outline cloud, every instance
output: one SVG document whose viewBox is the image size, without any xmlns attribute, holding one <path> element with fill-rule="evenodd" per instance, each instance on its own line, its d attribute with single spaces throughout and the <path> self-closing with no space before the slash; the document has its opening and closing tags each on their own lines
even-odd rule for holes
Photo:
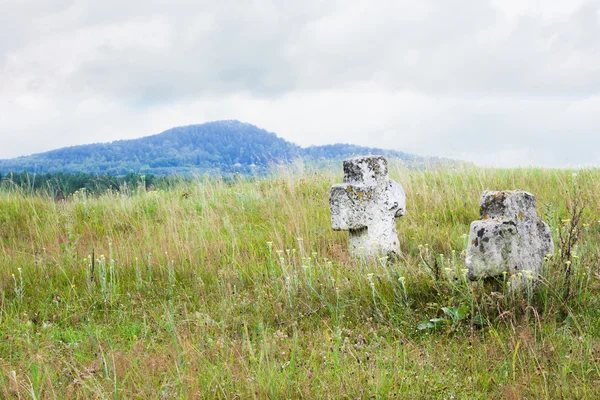
<svg viewBox="0 0 600 400">
<path fill-rule="evenodd" d="M 67 145 L 145 136 L 174 126 L 225 118 L 238 118 L 263 127 L 304 145 L 342 141 L 472 160 L 484 164 L 504 165 L 531 164 L 558 166 L 599 163 L 599 132 L 600 56 L 600 1 L 549 1 L 542 4 L 532 0 L 458 0 L 454 2 L 386 0 L 371 2 L 355 0 L 325 2 L 309 0 L 303 2 L 255 0 L 251 2 L 171 1 L 146 0 L 143 7 L 133 2 L 77 0 L 5 0 L 0 6 L 0 23 L 12 34 L 0 37 L 0 133 L 3 142 L 0 157 L 10 157 Z"/>
</svg>

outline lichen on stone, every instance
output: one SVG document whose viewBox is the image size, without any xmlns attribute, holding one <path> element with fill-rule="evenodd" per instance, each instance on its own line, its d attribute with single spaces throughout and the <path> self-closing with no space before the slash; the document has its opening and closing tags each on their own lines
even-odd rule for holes
<svg viewBox="0 0 600 400">
<path fill-rule="evenodd" d="M 547 224 L 537 217 L 535 196 L 525 191 L 517 190 L 513 191 L 487 191 L 482 194 L 480 202 L 480 210 L 481 220 L 472 222 L 466 256 L 466 265 L 471 279 L 516 274 L 525 270 L 530 271 L 529 277 L 537 278 L 541 266 L 546 255 L 553 252 L 554 247 L 550 230 Z"/>
<path fill-rule="evenodd" d="M 351 253 L 355 256 L 375 256 L 391 254 L 399 254 L 399 242 L 396 229 L 395 218 L 405 214 L 405 193 L 399 184 L 388 177 L 387 160 L 382 156 L 363 156 L 349 159 L 344 161 L 344 183 L 332 186 L 330 196 L 330 202 L 332 226 L 334 230 L 349 230 L 349 245 Z"/>
</svg>

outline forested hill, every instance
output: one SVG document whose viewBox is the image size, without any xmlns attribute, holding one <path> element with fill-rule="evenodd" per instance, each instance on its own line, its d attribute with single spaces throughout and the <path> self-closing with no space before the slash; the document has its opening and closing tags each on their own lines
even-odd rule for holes
<svg viewBox="0 0 600 400">
<path fill-rule="evenodd" d="M 342 159 L 361 154 L 380 154 L 401 159 L 410 164 L 424 162 L 424 158 L 396 151 L 342 144 L 337 144 L 322 146 L 301 147 L 253 125 L 236 121 L 219 121 L 202 124 L 173 128 L 162 133 L 137 139 L 68 147 L 42 153 L 6 160 L 0 160 L 0 173 L 25 171 L 33 173 L 82 173 L 124 175 L 130 173 L 165 175 L 213 172 L 218 173 L 238 172 L 247 173 L 264 171 L 272 163 L 285 163 L 301 158 L 323 161 Z"/>
</svg>

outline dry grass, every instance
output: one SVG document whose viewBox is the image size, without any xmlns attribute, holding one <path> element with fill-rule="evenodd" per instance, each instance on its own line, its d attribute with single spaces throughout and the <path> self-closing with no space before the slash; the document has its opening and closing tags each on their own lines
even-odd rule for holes
<svg viewBox="0 0 600 400">
<path fill-rule="evenodd" d="M 600 396 L 600 319 L 599 308 L 600 171 L 506 170 L 432 170 L 418 173 L 395 167 L 391 175 L 405 187 L 408 213 L 398 223 L 404 259 L 392 265 L 383 260 L 352 262 L 346 253 L 347 235 L 330 230 L 328 196 L 330 185 L 341 180 L 341 174 L 311 173 L 229 184 L 207 180 L 184 183 L 167 191 L 111 193 L 93 199 L 80 194 L 61 202 L 5 190 L 0 198 L 0 398 L 391 398 L 596 398 Z M 481 282 L 469 283 L 463 278 L 464 252 L 470 222 L 478 218 L 478 198 L 483 189 L 517 189 L 529 190 L 538 197 L 538 209 L 556 232 L 565 227 L 568 207 L 576 198 L 586 202 L 572 272 L 573 296 L 562 297 L 563 267 L 549 261 L 538 291 L 516 299 Z M 456 308 L 468 306 L 468 315 L 456 322 L 446 321 L 440 329 L 416 329 L 423 320 L 446 317 L 441 307 Z M 442 267 L 443 275 L 436 279 L 424 262 Z"/>
</svg>

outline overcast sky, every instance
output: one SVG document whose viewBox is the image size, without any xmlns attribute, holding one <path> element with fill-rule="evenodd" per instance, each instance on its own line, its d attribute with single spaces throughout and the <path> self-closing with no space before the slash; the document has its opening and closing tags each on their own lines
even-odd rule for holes
<svg viewBox="0 0 600 400">
<path fill-rule="evenodd" d="M 0 158 L 9 158 L 71 145 L 147 136 L 173 127 L 223 119 L 236 119 L 256 125 L 303 146 L 341 142 L 389 148 L 425 155 L 452 157 L 495 166 L 536 165 L 558 167 L 600 165 L 600 0 L 342 0 L 338 1 L 296 0 L 164 0 L 0 0 Z"/>
</svg>

